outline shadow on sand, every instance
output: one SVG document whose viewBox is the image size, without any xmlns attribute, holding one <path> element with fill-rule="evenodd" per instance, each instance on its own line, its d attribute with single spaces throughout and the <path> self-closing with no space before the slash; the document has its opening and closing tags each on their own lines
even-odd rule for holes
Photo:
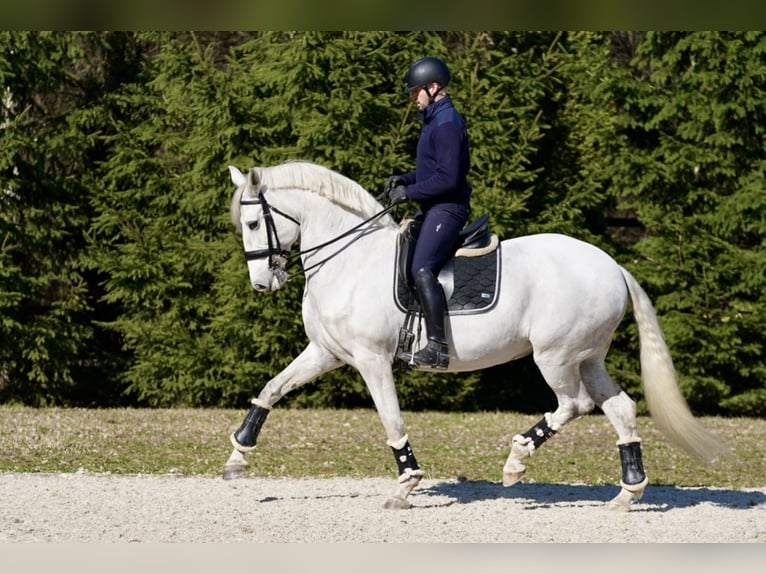
<svg viewBox="0 0 766 574">
<path fill-rule="evenodd" d="M 442 482 L 416 490 L 412 495 L 447 497 L 452 500 L 445 503 L 438 502 L 433 506 L 446 506 L 454 504 L 467 504 L 478 501 L 500 499 L 517 500 L 527 508 L 531 509 L 563 504 L 606 503 L 619 493 L 619 486 L 603 485 L 596 486 L 582 485 L 519 483 L 511 487 L 505 487 L 499 482 L 458 480 L 457 482 Z M 766 504 L 766 494 L 758 490 L 741 490 L 663 486 L 654 486 L 650 484 L 634 511 L 660 512 L 707 503 L 733 509 L 745 509 Z M 427 502 L 423 500 L 417 506 L 428 506 Z"/>
</svg>

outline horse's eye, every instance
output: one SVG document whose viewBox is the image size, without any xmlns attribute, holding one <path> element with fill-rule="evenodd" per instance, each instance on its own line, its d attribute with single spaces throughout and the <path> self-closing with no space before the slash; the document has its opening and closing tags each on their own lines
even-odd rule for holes
<svg viewBox="0 0 766 574">
<path fill-rule="evenodd" d="M 247 227 L 252 231 L 258 229 L 259 225 L 259 221 L 257 220 L 253 221 L 251 221 L 247 223 Z"/>
</svg>

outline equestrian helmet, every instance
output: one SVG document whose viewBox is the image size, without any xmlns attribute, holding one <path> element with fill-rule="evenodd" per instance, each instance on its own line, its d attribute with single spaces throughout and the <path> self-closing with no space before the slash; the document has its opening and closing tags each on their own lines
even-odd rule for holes
<svg viewBox="0 0 766 574">
<path fill-rule="evenodd" d="M 433 82 L 438 83 L 442 88 L 446 87 L 450 79 L 450 73 L 448 68 L 442 60 L 434 57 L 425 57 L 414 62 L 409 69 L 405 77 L 405 86 L 404 93 L 410 93 L 418 87 L 424 87 Z"/>
</svg>

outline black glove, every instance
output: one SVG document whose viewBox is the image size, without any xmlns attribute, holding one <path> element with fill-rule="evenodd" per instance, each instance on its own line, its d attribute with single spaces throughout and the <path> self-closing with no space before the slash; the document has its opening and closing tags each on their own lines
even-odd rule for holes
<svg viewBox="0 0 766 574">
<path fill-rule="evenodd" d="M 406 187 L 403 185 L 397 185 L 390 190 L 388 194 L 390 206 L 407 200 L 406 191 Z"/>
<path fill-rule="evenodd" d="M 390 195 L 390 192 L 397 186 L 405 184 L 403 180 L 400 176 L 394 175 L 388 178 L 385 185 L 384 190 L 384 194 Z"/>
</svg>

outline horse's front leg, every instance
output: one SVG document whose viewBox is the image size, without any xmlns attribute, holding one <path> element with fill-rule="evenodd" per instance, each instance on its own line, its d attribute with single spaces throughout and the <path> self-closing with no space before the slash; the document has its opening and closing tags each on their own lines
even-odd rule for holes
<svg viewBox="0 0 766 574">
<path fill-rule="evenodd" d="M 412 490 L 419 484 L 424 475 L 415 458 L 407 436 L 405 433 L 399 440 L 393 443 L 389 439 L 388 444 L 392 448 L 398 468 L 399 474 L 398 481 L 399 485 L 393 496 L 384 503 L 384 508 L 398 510 L 405 509 L 409 509 L 411 505 L 407 498 Z"/>
<path fill-rule="evenodd" d="M 294 359 L 287 367 L 267 383 L 256 398 L 251 401 L 250 409 L 241 425 L 230 437 L 234 449 L 224 467 L 223 478 L 227 480 L 242 476 L 248 464 L 244 455 L 255 449 L 258 435 L 266 418 L 274 404 L 286 394 L 322 374 L 342 365 L 341 361 L 316 344 L 310 343 L 299 356 Z"/>
<path fill-rule="evenodd" d="M 407 498 L 412 490 L 417 486 L 424 475 L 416 460 L 406 434 L 394 383 L 391 364 L 381 353 L 369 353 L 365 351 L 363 359 L 356 358 L 356 366 L 367 384 L 387 436 L 387 443 L 392 449 L 399 473 L 398 486 L 393 496 L 385 502 L 384 509 L 408 509 L 411 505 Z"/>
</svg>

